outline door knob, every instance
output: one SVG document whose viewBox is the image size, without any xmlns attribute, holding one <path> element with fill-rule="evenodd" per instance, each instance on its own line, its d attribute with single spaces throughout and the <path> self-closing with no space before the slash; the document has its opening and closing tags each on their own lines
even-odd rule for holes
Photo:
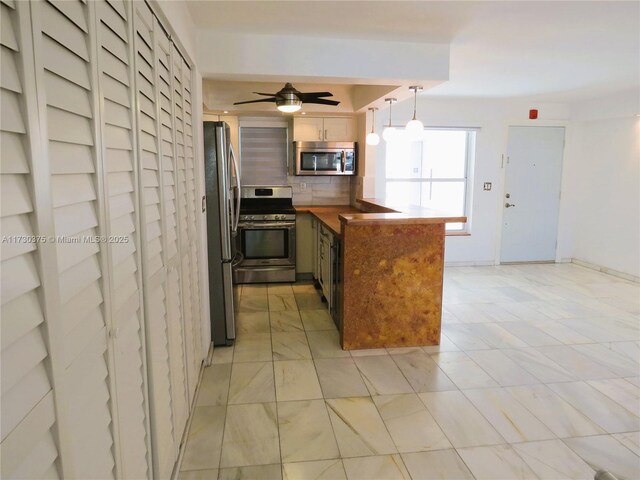
<svg viewBox="0 0 640 480">
<path fill-rule="evenodd" d="M 505 206 L 506 208 L 515 207 L 515 204 L 505 203 Z"/>
</svg>

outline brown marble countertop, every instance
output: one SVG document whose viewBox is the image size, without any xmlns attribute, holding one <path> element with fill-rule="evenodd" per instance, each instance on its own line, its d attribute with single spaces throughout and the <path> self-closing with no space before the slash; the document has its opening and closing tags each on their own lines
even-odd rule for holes
<svg viewBox="0 0 640 480">
<path fill-rule="evenodd" d="M 339 215 L 343 214 L 362 213 L 362 211 L 354 207 L 348 205 L 322 206 L 306 206 L 294 206 L 297 213 L 309 213 L 317 219 L 329 229 L 335 236 L 341 236 L 341 229 Z"/>
<path fill-rule="evenodd" d="M 444 212 L 418 206 L 406 205 L 396 205 L 383 199 L 367 198 L 357 200 L 361 209 L 349 205 L 321 206 L 294 206 L 297 213 L 308 213 L 312 215 L 327 227 L 334 235 L 341 236 L 341 222 L 348 224 L 370 225 L 381 224 L 425 224 L 459 222 L 466 222 L 466 217 L 450 215 Z"/>
<path fill-rule="evenodd" d="M 369 225 L 380 224 L 424 224 L 458 222 L 466 223 L 467 218 L 464 216 L 454 216 L 444 212 L 424 207 L 409 205 L 397 205 L 382 199 L 370 198 L 356 200 L 362 207 L 363 211 L 340 213 L 339 218 L 342 223 L 353 224 Z"/>
</svg>

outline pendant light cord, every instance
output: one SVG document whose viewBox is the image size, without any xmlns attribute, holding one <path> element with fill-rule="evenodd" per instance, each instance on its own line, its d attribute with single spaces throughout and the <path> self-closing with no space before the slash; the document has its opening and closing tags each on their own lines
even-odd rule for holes
<svg viewBox="0 0 640 480">
<path fill-rule="evenodd" d="M 414 88 L 414 111 L 413 120 L 416 120 L 416 115 L 417 97 L 417 88 Z"/>
<path fill-rule="evenodd" d="M 371 133 L 374 133 L 375 121 L 375 109 L 372 109 L 372 126 Z"/>
</svg>

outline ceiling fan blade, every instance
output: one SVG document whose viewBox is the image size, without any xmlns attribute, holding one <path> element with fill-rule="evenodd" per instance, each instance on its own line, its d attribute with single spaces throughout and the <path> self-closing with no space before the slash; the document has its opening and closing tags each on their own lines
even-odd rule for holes
<svg viewBox="0 0 640 480">
<path fill-rule="evenodd" d="M 278 96 L 278 93 L 267 93 L 255 92 L 251 92 L 258 95 L 267 96 Z"/>
<path fill-rule="evenodd" d="M 322 99 L 317 98 L 315 99 L 310 99 L 302 102 L 305 103 L 315 104 L 328 105 L 337 106 L 340 102 L 338 101 Z"/>
<path fill-rule="evenodd" d="M 323 97 L 330 97 L 334 95 L 330 92 L 301 92 L 300 94 L 302 102 L 306 100 L 304 99 L 311 99 Z"/>
<path fill-rule="evenodd" d="M 250 103 L 269 102 L 276 102 L 276 98 L 274 96 L 273 98 L 269 98 L 254 100 L 249 101 L 235 102 L 234 105 L 248 104 Z"/>
</svg>

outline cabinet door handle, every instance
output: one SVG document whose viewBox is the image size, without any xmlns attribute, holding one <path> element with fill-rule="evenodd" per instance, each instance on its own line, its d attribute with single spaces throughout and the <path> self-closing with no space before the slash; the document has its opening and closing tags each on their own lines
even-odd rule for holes
<svg viewBox="0 0 640 480">
<path fill-rule="evenodd" d="M 320 128 L 318 131 L 318 139 L 321 140 L 322 140 L 322 131 Z"/>
<path fill-rule="evenodd" d="M 328 135 L 327 133 L 328 131 L 326 128 L 324 131 L 324 139 L 326 142 Z"/>
</svg>

